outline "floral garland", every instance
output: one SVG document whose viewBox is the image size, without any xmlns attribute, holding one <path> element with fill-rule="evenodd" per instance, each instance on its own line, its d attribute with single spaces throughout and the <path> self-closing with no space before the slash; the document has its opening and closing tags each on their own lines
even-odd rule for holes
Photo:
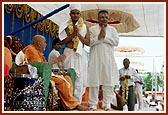
<svg viewBox="0 0 168 115">
<path fill-rule="evenodd" d="M 48 33 L 50 29 L 51 25 L 51 21 L 48 19 L 46 19 L 45 22 L 45 32 Z"/>
<path fill-rule="evenodd" d="M 128 90 L 129 92 L 128 83 L 128 79 L 126 79 L 126 87 L 125 85 L 126 91 L 126 95 L 125 99 L 128 100 Z"/>
<path fill-rule="evenodd" d="M 77 48 L 78 47 L 79 37 L 76 36 L 76 37 L 72 39 L 73 43 L 73 48 L 75 52 Z M 78 23 L 77 27 L 79 31 L 81 30 L 84 23 L 83 19 L 80 17 L 78 21 Z M 73 28 L 73 23 L 71 18 L 69 21 L 69 27 L 68 27 L 70 31 L 69 31 L 71 35 L 74 31 Z"/>
<path fill-rule="evenodd" d="M 41 31 L 44 31 L 44 20 L 43 20 L 39 22 L 38 21 L 37 27 L 38 25 L 38 29 Z M 38 14 L 38 19 L 42 17 L 44 17 L 40 14 Z"/>
<path fill-rule="evenodd" d="M 24 14 L 23 5 L 24 4 L 20 4 L 16 5 L 16 10 L 15 8 L 16 12 L 16 16 L 19 18 L 22 18 L 23 14 Z"/>
<path fill-rule="evenodd" d="M 14 8 L 14 5 L 10 4 L 5 4 L 5 9 L 7 14 L 8 12 L 8 14 L 11 13 Z"/>
<path fill-rule="evenodd" d="M 58 25 L 57 25 L 53 22 L 51 22 L 50 33 L 52 37 L 54 37 L 58 29 Z"/>
<path fill-rule="evenodd" d="M 31 10 L 30 6 L 26 5 L 24 5 L 25 15 L 24 13 L 25 19 L 25 20 L 28 24 L 30 22 L 31 18 L 31 12 L 32 8 Z"/>
<path fill-rule="evenodd" d="M 124 81 L 121 81 L 122 91 L 122 98 L 124 102 L 126 102 L 125 97 L 125 88 Z"/>
<path fill-rule="evenodd" d="M 31 22 L 32 22 L 38 19 L 38 12 L 33 9 L 31 13 Z M 37 23 L 33 25 L 33 28 L 36 28 L 37 24 Z"/>
<path fill-rule="evenodd" d="M 128 97 L 128 93 L 129 89 L 128 84 L 128 78 L 124 78 L 126 77 L 124 76 L 120 78 L 122 89 L 122 98 L 125 103 L 127 103 Z"/>
</svg>

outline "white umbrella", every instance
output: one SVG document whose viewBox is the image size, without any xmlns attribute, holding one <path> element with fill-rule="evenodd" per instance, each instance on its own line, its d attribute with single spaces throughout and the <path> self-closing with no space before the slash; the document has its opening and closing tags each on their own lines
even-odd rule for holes
<svg viewBox="0 0 168 115">
<path fill-rule="evenodd" d="M 145 51 L 143 48 L 134 46 L 120 46 L 115 48 L 115 53 L 114 51 L 115 56 L 122 57 L 127 57 L 139 55 L 143 54 Z"/>
</svg>

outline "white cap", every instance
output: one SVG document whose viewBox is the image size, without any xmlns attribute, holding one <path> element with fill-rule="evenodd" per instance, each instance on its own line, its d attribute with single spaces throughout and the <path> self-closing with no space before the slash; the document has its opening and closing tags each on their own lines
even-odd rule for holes
<svg viewBox="0 0 168 115">
<path fill-rule="evenodd" d="M 70 4 L 70 11 L 77 9 L 77 10 L 81 11 L 81 5 L 79 4 Z"/>
</svg>

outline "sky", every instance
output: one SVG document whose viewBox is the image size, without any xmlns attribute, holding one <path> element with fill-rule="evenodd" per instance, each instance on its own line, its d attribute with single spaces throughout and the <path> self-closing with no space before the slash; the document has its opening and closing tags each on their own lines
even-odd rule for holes
<svg viewBox="0 0 168 115">
<path fill-rule="evenodd" d="M 134 67 L 134 68 L 138 69 L 143 72 L 144 71 L 152 72 L 157 71 L 155 72 L 160 72 L 163 64 L 164 64 L 166 60 L 165 61 L 166 51 L 166 43 L 165 38 L 161 37 L 120 37 L 120 39 L 118 47 L 123 46 L 132 46 L 139 47 L 143 49 L 144 49 L 144 53 L 140 55 L 124 56 L 116 56 L 115 54 L 115 58 L 119 69 L 120 68 L 123 67 L 123 60 L 125 57 L 129 58 L 132 64 L 130 66 Z M 135 63 L 132 62 L 137 62 L 137 64 Z"/>
</svg>

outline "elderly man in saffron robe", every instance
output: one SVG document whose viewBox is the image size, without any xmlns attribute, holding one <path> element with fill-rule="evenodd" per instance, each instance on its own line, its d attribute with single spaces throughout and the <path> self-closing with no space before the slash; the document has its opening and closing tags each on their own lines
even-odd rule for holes
<svg viewBox="0 0 168 115">
<path fill-rule="evenodd" d="M 66 80 L 66 83 L 65 80 L 55 76 L 51 76 L 51 80 L 55 81 L 56 87 L 59 91 L 60 93 L 60 97 L 63 104 L 64 109 L 71 110 L 76 108 L 77 109 L 83 111 L 89 110 L 89 108 L 81 105 L 77 101 L 74 97 L 73 94 L 73 87 L 71 79 L 69 76 L 64 76 Z M 44 49 L 45 50 L 47 43 L 46 45 L 46 40 L 44 36 L 40 35 L 35 35 L 32 40 L 32 43 L 24 48 L 23 51 L 24 55 L 25 54 L 28 61 L 29 62 L 46 62 L 46 60 L 43 54 Z M 63 56 L 59 56 L 49 62 L 52 66 L 52 64 L 60 62 L 64 60 L 66 58 Z M 67 83 L 67 81 L 70 84 L 68 88 Z"/>
</svg>

